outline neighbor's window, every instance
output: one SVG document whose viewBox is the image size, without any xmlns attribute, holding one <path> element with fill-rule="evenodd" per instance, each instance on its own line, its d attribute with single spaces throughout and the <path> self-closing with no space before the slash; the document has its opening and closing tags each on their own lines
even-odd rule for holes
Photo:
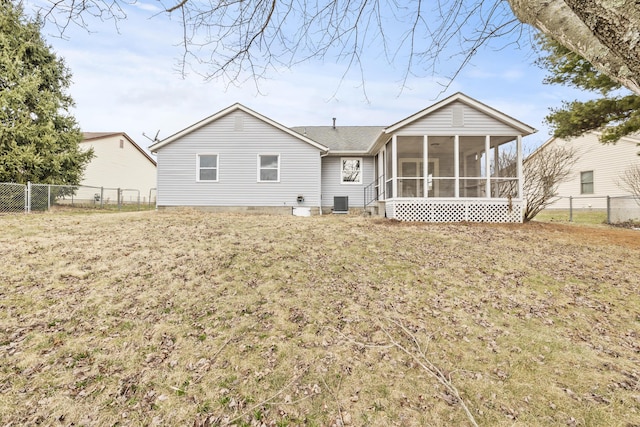
<svg viewBox="0 0 640 427">
<path fill-rule="evenodd" d="M 351 183 L 358 184 L 362 183 L 362 158 L 341 158 L 341 183 Z"/>
<path fill-rule="evenodd" d="M 279 182 L 279 155 L 275 154 L 259 154 L 258 157 L 258 182 Z"/>
<path fill-rule="evenodd" d="M 197 157 L 198 166 L 197 167 L 197 181 L 218 181 L 218 154 L 199 154 Z"/>
<path fill-rule="evenodd" d="M 581 194 L 593 194 L 594 192 L 593 171 L 585 171 L 581 173 L 580 177 L 581 187 Z"/>
</svg>

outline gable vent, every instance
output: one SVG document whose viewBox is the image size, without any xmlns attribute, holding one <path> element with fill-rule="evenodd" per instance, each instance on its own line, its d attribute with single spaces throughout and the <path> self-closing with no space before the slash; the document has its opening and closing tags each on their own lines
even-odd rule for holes
<svg viewBox="0 0 640 427">
<path fill-rule="evenodd" d="M 461 105 L 455 105 L 453 106 L 452 107 L 452 126 L 455 127 L 464 127 L 464 107 Z"/>
<path fill-rule="evenodd" d="M 244 123 L 244 118 L 241 116 L 236 116 L 235 118 L 234 127 L 234 131 L 243 131 Z"/>
</svg>

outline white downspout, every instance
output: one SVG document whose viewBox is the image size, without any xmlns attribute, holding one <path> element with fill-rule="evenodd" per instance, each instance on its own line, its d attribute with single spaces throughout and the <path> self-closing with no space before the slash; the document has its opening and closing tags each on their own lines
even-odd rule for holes
<svg viewBox="0 0 640 427">
<path fill-rule="evenodd" d="M 323 215 L 322 210 L 322 159 L 328 155 L 328 151 L 326 152 L 320 152 L 320 169 L 319 173 L 320 177 L 319 182 L 319 216 Z"/>
</svg>

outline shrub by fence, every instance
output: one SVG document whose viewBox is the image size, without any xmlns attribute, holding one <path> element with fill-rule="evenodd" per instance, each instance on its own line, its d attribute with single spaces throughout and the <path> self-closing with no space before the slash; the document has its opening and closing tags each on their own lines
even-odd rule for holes
<svg viewBox="0 0 640 427">
<path fill-rule="evenodd" d="M 28 183 L 27 185 L 11 183 L 0 183 L 0 213 L 46 211 L 54 207 L 70 207 L 104 209 L 131 210 L 149 209 L 155 205 L 155 189 L 149 192 L 148 199 L 146 195 L 141 195 L 139 190 L 135 189 L 111 188 L 87 186 L 76 186 L 41 184 Z"/>
</svg>

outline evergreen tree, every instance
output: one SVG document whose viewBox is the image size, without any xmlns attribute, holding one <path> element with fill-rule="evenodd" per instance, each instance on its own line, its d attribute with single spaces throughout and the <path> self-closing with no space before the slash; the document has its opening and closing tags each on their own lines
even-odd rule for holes
<svg viewBox="0 0 640 427">
<path fill-rule="evenodd" d="M 65 93 L 71 83 L 71 74 L 62 60 L 57 57 L 43 39 L 40 33 L 40 22 L 28 19 L 24 14 L 22 6 L 9 0 L 0 0 L 0 182 L 66 184 L 79 185 L 84 169 L 93 156 L 93 151 L 82 151 L 79 146 L 82 136 L 79 126 L 68 110 L 74 105 L 71 97 Z"/>
<path fill-rule="evenodd" d="M 592 64 L 582 57 L 566 48 L 554 40 L 546 36 L 539 36 L 538 41 L 539 46 L 545 53 L 536 63 L 550 72 L 543 82 L 549 84 L 561 84 L 575 87 L 584 90 L 597 93 L 602 97 L 584 102 L 580 101 L 564 102 L 562 107 L 557 109 L 551 109 L 551 113 L 544 119 L 553 128 L 555 137 L 567 137 L 578 136 L 592 130 L 602 131 L 601 142 L 606 143 L 615 143 L 622 137 L 640 131 L 640 96 L 623 89 L 621 85 L 604 74 L 595 69 Z"/>
</svg>

